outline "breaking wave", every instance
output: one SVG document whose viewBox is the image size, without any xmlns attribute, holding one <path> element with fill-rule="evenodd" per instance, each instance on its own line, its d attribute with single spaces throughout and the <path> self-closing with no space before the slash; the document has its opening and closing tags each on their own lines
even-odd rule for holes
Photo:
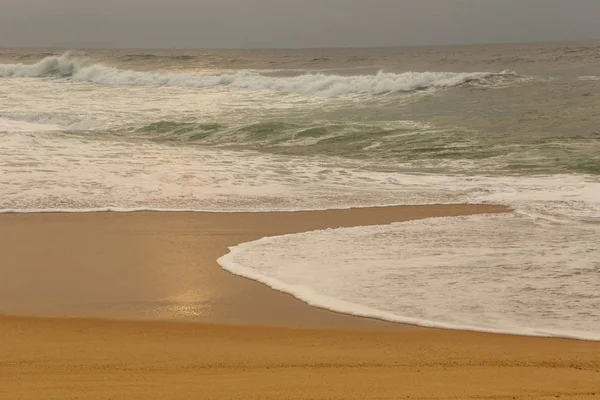
<svg viewBox="0 0 600 400">
<path fill-rule="evenodd" d="M 310 95 L 339 96 L 350 94 L 368 94 L 373 95 L 394 92 L 409 92 L 432 88 L 446 88 L 460 86 L 468 83 L 479 84 L 494 83 L 498 81 L 517 76 L 514 72 L 506 71 L 498 73 L 485 72 L 465 73 L 443 72 L 415 72 L 393 73 L 380 72 L 374 75 L 360 75 L 350 76 L 328 75 L 320 73 L 299 75 L 294 77 L 281 77 L 265 76 L 253 71 L 243 70 L 233 74 L 215 75 L 146 72 L 129 70 L 124 70 L 64 54 L 65 55 L 47 57 L 35 64 L 0 64 L 0 77 L 14 77 L 63 78 L 77 81 L 116 86 L 162 86 L 196 88 L 203 88 L 219 86 L 227 86 L 239 89 L 256 90 L 268 90 L 277 92 Z"/>
</svg>

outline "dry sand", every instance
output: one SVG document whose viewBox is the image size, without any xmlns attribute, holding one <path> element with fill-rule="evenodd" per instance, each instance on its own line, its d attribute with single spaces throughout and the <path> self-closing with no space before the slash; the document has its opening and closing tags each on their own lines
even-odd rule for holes
<svg viewBox="0 0 600 400">
<path fill-rule="evenodd" d="M 375 224 L 434 216 L 506 211 L 502 207 L 457 205 L 383 208 L 341 211 L 253 214 L 170 213 L 0 215 L 0 313 L 18 315 L 120 318 L 124 320 L 0 316 L 0 399 L 269 399 L 273 398 L 324 399 L 473 398 L 600 399 L 600 342 L 509 336 L 425 329 L 347 316 L 313 308 L 262 285 L 224 272 L 214 261 L 233 245 L 265 236 L 330 227 Z M 174 319 L 185 322 L 136 321 L 132 319 Z"/>
</svg>

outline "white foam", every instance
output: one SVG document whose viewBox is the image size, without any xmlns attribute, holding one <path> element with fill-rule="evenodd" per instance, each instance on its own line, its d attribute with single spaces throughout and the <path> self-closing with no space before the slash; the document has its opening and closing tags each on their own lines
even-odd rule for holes
<svg viewBox="0 0 600 400">
<path fill-rule="evenodd" d="M 55 134 L 0 133 L 3 145 L 0 149 L 0 209 L 16 211 L 37 210 L 97 210 L 106 208 L 132 210 L 141 209 L 219 211 L 260 211 L 341 208 L 401 204 L 464 203 L 498 203 L 513 206 L 521 213 L 540 219 L 597 221 L 600 214 L 600 184 L 596 177 L 583 175 L 564 175 L 519 177 L 453 176 L 369 171 L 364 162 L 332 158 L 279 156 L 259 153 L 200 148 L 192 146 L 176 147 L 150 143 L 107 140 L 90 140 L 84 136 L 77 137 Z"/>
<path fill-rule="evenodd" d="M 258 211 L 341 208 L 382 204 L 449 202 L 457 193 L 428 193 L 422 190 L 422 177 L 403 177 L 402 188 L 387 175 L 355 170 L 352 162 L 345 167 L 343 161 L 312 159 L 282 157 L 252 152 L 242 152 L 192 147 L 173 147 L 154 144 L 105 140 L 89 140 L 84 137 L 72 137 L 55 135 L 0 134 L 4 145 L 0 150 L 0 193 L 0 209 L 15 211 L 40 210 L 96 210 L 108 208 L 133 210 L 140 209 L 224 211 Z M 373 192 L 381 195 L 374 200 Z M 433 178 L 441 183 L 444 178 Z"/>
<path fill-rule="evenodd" d="M 266 238 L 234 247 L 218 261 L 227 271 L 262 282 L 275 289 L 289 293 L 311 305 L 349 314 L 432 327 L 539 336 L 552 336 L 600 340 L 600 281 L 597 276 L 600 265 L 600 249 L 597 244 L 600 230 L 598 225 L 565 225 L 533 221 L 525 216 L 510 214 L 431 219 L 383 226 L 345 228 Z"/>
<path fill-rule="evenodd" d="M 294 77 L 276 77 L 260 75 L 259 73 L 247 70 L 225 75 L 204 75 L 146 72 L 123 70 L 66 55 L 48 57 L 35 64 L 8 64 L 0 65 L 0 77 L 58 77 L 69 78 L 75 81 L 89 82 L 106 85 L 129 86 L 166 86 L 192 88 L 201 88 L 224 86 L 240 89 L 294 93 L 308 95 L 340 96 L 350 94 L 380 94 L 390 92 L 406 92 L 430 88 L 443 88 L 459 86 L 468 82 L 482 82 L 491 78 L 517 76 L 513 72 L 505 71 L 498 73 L 486 72 L 464 73 L 442 72 L 407 72 L 398 74 L 380 72 L 374 75 L 342 76 L 321 74 L 305 74 Z"/>
</svg>

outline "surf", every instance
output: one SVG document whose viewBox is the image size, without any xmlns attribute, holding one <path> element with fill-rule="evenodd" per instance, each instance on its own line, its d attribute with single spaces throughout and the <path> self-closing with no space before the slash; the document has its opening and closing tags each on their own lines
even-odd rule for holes
<svg viewBox="0 0 600 400">
<path fill-rule="evenodd" d="M 269 91 L 288 94 L 317 95 L 332 97 L 355 94 L 370 95 L 399 92 L 413 92 L 418 90 L 451 88 L 467 84 L 494 85 L 499 80 L 509 80 L 518 76 L 514 71 L 490 72 L 436 72 L 428 71 L 420 72 L 410 71 L 398 73 L 380 71 L 371 75 L 329 75 L 322 73 L 308 73 L 290 77 L 281 77 L 267 76 L 251 70 L 240 70 L 233 73 L 218 75 L 204 75 L 188 73 L 150 72 L 120 69 L 67 53 L 59 56 L 49 56 L 34 64 L 0 64 L 0 77 L 9 78 L 61 78 L 73 81 L 115 86 L 146 86 L 159 87 L 206 88 L 222 86 L 253 91 Z"/>
</svg>

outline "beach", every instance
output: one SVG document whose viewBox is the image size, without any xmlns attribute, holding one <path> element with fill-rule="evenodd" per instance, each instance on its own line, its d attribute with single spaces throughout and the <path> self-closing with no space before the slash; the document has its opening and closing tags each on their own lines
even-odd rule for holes
<svg viewBox="0 0 600 400">
<path fill-rule="evenodd" d="M 600 92 L 598 41 L 399 47 L 250 49 L 0 48 L 0 399 L 151 399 L 597 399 L 600 395 L 600 118 L 597 97 Z"/>
<path fill-rule="evenodd" d="M 436 206 L 409 206 L 284 213 L 177 213 L 137 212 L 0 214 L 0 312 L 6 316 L 0 317 L 0 399 L 179 399 L 196 398 L 219 399 L 395 399 L 399 398 L 592 399 L 600 395 L 600 342 L 551 338 L 529 337 L 431 329 L 348 316 L 308 306 L 293 297 L 224 271 L 216 262 L 232 246 L 264 237 L 329 228 L 383 224 L 430 217 L 509 212 L 508 207 L 488 205 L 444 205 Z"/>
</svg>

